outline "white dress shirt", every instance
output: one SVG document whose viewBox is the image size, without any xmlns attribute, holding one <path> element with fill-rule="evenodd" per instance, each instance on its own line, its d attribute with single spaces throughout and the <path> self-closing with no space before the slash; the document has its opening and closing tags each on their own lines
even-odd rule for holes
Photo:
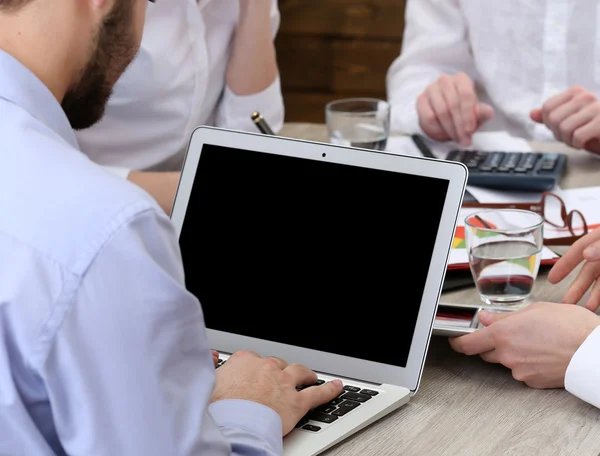
<svg viewBox="0 0 600 456">
<path fill-rule="evenodd" d="M 16 60 L 0 50 L 0 136 L 2 143 L 0 158 L 0 312 L 0 454 L 15 456 L 54 456 L 73 455 L 100 456 L 282 455 L 281 420 L 273 410 L 258 404 L 241 400 L 222 401 L 209 405 L 215 379 L 215 370 L 207 339 L 201 306 L 185 289 L 183 269 L 175 231 L 169 219 L 145 192 L 90 161 L 78 148 L 76 139 L 58 102 L 40 80 Z"/>
<path fill-rule="evenodd" d="M 574 395 L 600 409 L 600 326 L 591 333 L 572 358 L 567 370 L 565 380 L 565 388 Z"/>
<path fill-rule="evenodd" d="M 94 162 L 107 166 L 120 175 L 126 176 L 130 169 L 141 170 L 180 171 L 191 133 L 197 126 L 204 125 L 258 132 L 250 117 L 254 111 L 259 111 L 276 133 L 283 126 L 284 110 L 279 77 L 263 92 L 248 96 L 237 96 L 226 84 L 226 71 L 232 52 L 233 40 L 239 17 L 239 0 L 167 0 L 148 5 L 143 41 L 139 54 L 118 82 L 108 105 L 104 119 L 92 128 L 76 133 L 81 148 Z M 272 0 L 271 23 L 273 38 L 278 30 L 280 19 L 277 1 Z"/>
<path fill-rule="evenodd" d="M 387 80 L 389 101 L 392 105 L 392 129 L 406 133 L 421 132 L 416 109 L 416 100 L 426 87 L 442 74 L 467 73 L 477 84 L 483 101 L 490 103 L 496 110 L 496 117 L 484 126 L 483 130 L 503 130 L 520 137 L 541 140 L 554 140 L 551 131 L 544 126 L 534 123 L 529 117 L 530 111 L 541 106 L 549 98 L 575 85 L 580 85 L 600 96 L 600 0 L 409 0 L 406 11 L 406 24 L 401 55 L 391 66 Z"/>
</svg>

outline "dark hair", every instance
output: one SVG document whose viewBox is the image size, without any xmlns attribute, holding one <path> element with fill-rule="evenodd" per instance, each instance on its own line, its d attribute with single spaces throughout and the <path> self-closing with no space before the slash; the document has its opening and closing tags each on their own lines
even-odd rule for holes
<svg viewBox="0 0 600 456">
<path fill-rule="evenodd" d="M 16 11 L 32 1 L 33 0 L 0 0 L 0 12 L 5 11 L 11 12 L 12 11 Z"/>
</svg>

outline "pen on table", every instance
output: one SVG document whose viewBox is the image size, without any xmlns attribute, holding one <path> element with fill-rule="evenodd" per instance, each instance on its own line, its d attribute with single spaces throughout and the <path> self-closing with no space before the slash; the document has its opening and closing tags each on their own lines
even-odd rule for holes
<svg viewBox="0 0 600 456">
<path fill-rule="evenodd" d="M 421 135 L 417 134 L 413 134 L 411 137 L 413 141 L 423 155 L 424 157 L 431 158 L 437 158 L 430 149 L 425 142 L 424 138 Z"/>
<path fill-rule="evenodd" d="M 274 135 L 273 131 L 263 117 L 259 112 L 254 112 L 251 116 L 252 120 L 260 131 L 261 133 L 269 135 Z"/>
</svg>

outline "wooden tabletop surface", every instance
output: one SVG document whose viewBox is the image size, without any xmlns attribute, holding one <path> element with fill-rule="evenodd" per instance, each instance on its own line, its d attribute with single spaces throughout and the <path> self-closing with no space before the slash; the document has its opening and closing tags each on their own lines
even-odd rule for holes
<svg viewBox="0 0 600 456">
<path fill-rule="evenodd" d="M 477 357 L 469 357 L 455 353 L 449 346 L 446 338 L 434 336 L 431 341 L 420 389 L 408 404 L 326 452 L 325 456 L 496 456 L 503 455 L 552 456 L 557 455 L 600 456 L 600 410 L 586 404 L 562 389 L 548 390 L 534 390 L 514 380 L 509 370 L 501 366 L 488 364 Z M 531 143 L 535 150 L 567 153 L 569 157 L 567 172 L 560 185 L 563 189 L 600 185 L 600 160 L 588 153 L 569 149 L 562 145 L 551 143 Z M 288 137 L 327 142 L 327 131 L 323 124 L 287 124 L 280 134 Z M 557 285 L 550 285 L 542 271 L 536 282 L 532 296 L 535 301 L 560 301 L 570 278 Z M 475 290 L 472 288 L 443 294 L 442 302 L 477 303 L 479 298 Z"/>
</svg>

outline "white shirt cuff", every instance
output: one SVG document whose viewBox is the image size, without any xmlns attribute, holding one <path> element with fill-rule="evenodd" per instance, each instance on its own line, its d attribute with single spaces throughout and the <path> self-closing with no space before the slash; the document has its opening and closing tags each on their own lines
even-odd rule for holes
<svg viewBox="0 0 600 456">
<path fill-rule="evenodd" d="M 393 133 L 407 135 L 417 134 L 424 135 L 424 133 L 420 125 L 418 114 L 416 107 L 416 101 L 415 104 L 409 106 L 407 105 L 403 106 L 399 104 L 391 104 L 391 129 Z"/>
<path fill-rule="evenodd" d="M 258 133 L 256 126 L 251 119 L 252 112 L 259 111 L 276 135 L 283 128 L 284 116 L 284 108 L 279 75 L 269 87 L 262 91 L 251 95 L 237 95 L 226 85 L 223 96 L 217 113 L 216 122 L 216 126 L 224 128 L 254 132 Z"/>
<path fill-rule="evenodd" d="M 565 379 L 565 387 L 567 391 L 584 401 L 600 408 L 600 326 L 591 333 L 577 351 L 572 358 L 567 369 Z"/>
<path fill-rule="evenodd" d="M 104 169 L 117 176 L 127 179 L 131 170 L 127 168 L 112 166 L 103 166 Z"/>
</svg>

